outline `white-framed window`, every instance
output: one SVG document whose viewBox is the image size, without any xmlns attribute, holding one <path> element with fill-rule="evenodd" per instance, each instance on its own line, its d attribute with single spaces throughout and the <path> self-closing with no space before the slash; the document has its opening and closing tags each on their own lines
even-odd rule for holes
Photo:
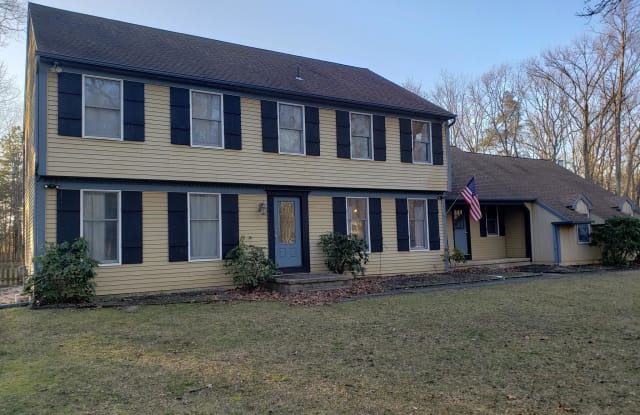
<svg viewBox="0 0 640 415">
<path fill-rule="evenodd" d="M 221 210 L 220 201 L 220 194 L 212 193 L 188 193 L 188 205 L 189 227 L 188 231 L 189 245 L 189 261 L 200 261 L 217 260 L 221 259 L 221 225 L 220 214 Z"/>
<path fill-rule="evenodd" d="M 195 147 L 224 148 L 223 125 L 223 102 L 221 94 L 203 91 L 190 90 L 191 110 L 191 146 Z"/>
<path fill-rule="evenodd" d="M 578 244 L 589 244 L 591 241 L 591 225 L 588 223 L 583 223 L 581 224 L 576 224 Z"/>
<path fill-rule="evenodd" d="M 82 89 L 83 125 L 83 137 L 118 140 L 122 140 L 123 122 L 123 85 L 122 80 L 95 76 L 83 75 Z"/>
<path fill-rule="evenodd" d="M 355 235 L 366 243 L 368 252 L 370 252 L 370 228 L 368 198 L 346 198 L 347 208 L 347 233 Z"/>
<path fill-rule="evenodd" d="M 408 199 L 408 212 L 410 243 L 410 250 L 428 250 L 429 248 L 428 219 L 427 208 L 427 200 L 423 199 Z"/>
<path fill-rule="evenodd" d="M 412 135 L 413 161 L 416 163 L 432 163 L 432 132 L 431 130 L 432 126 L 431 122 L 412 120 Z"/>
<path fill-rule="evenodd" d="M 300 105 L 284 103 L 278 103 L 278 119 L 279 141 L 279 153 L 288 154 L 305 155 L 305 150 L 304 112 L 304 107 Z"/>
<path fill-rule="evenodd" d="M 499 236 L 499 223 L 498 206 L 486 206 L 485 209 L 485 219 L 484 217 L 487 232 L 487 236 Z"/>
<path fill-rule="evenodd" d="M 373 159 L 373 134 L 372 117 L 370 114 L 354 113 L 353 111 L 350 115 L 350 132 L 351 154 L 351 159 L 360 159 L 369 160 Z"/>
<path fill-rule="evenodd" d="M 81 224 L 80 235 L 87 241 L 89 248 L 89 255 L 102 265 L 119 265 L 121 261 L 121 196 L 120 191 L 86 190 L 81 190 Z"/>
</svg>

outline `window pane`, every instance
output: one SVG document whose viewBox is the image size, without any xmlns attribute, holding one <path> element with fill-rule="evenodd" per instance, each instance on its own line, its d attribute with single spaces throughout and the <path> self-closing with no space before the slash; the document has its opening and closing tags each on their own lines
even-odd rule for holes
<svg viewBox="0 0 640 415">
<path fill-rule="evenodd" d="M 298 130 L 302 130 L 302 117 L 302 107 L 283 104 L 279 104 L 279 122 L 281 128 Z"/>
<path fill-rule="evenodd" d="M 216 121 L 203 120 L 194 118 L 192 121 L 192 144 L 196 145 L 218 147 L 222 146 L 220 122 Z"/>
<path fill-rule="evenodd" d="M 413 143 L 413 157 L 414 161 L 431 162 L 430 148 L 431 138 L 430 123 L 417 121 L 412 121 Z"/>
<path fill-rule="evenodd" d="M 278 210 L 279 232 L 279 242 L 288 244 L 295 243 L 295 206 L 294 202 L 281 201 L 283 202 L 279 202 Z"/>
<path fill-rule="evenodd" d="M 191 233 L 190 231 L 191 240 L 190 250 L 191 254 L 191 259 L 195 260 L 202 259 L 215 259 L 219 257 L 219 243 L 218 220 L 191 220 Z"/>
<path fill-rule="evenodd" d="M 91 220 L 118 219 L 118 193 L 112 192 L 83 192 L 83 196 L 84 204 L 83 209 L 84 215 L 84 219 Z"/>
<path fill-rule="evenodd" d="M 492 235 L 498 235 L 499 231 L 498 226 L 498 210 L 497 206 L 490 206 L 486 208 L 486 218 L 487 234 Z"/>
<path fill-rule="evenodd" d="M 371 142 L 369 138 L 352 137 L 351 142 L 352 158 L 358 158 L 371 159 Z"/>
<path fill-rule="evenodd" d="M 280 131 L 280 152 L 301 154 L 303 153 L 302 136 L 302 131 L 282 129 Z"/>
<path fill-rule="evenodd" d="M 361 198 L 348 198 L 348 227 L 347 231 L 352 234 L 355 234 L 358 238 L 363 240 L 368 243 L 368 226 L 367 222 L 368 218 L 367 205 L 367 199 Z"/>
<path fill-rule="evenodd" d="M 218 220 L 218 195 L 196 194 L 190 194 L 190 216 L 192 220 Z"/>
<path fill-rule="evenodd" d="M 118 220 L 110 220 L 108 221 L 85 221 L 83 225 L 84 239 L 87 240 L 89 247 L 89 255 L 93 258 L 101 263 L 118 263 Z"/>
<path fill-rule="evenodd" d="M 424 249 L 427 247 L 426 234 L 426 202 L 423 200 L 409 200 L 409 212 L 410 246 L 415 249 Z"/>
<path fill-rule="evenodd" d="M 579 224 L 578 227 L 578 239 L 580 243 L 589 243 L 590 241 L 590 228 L 588 224 Z"/>
<path fill-rule="evenodd" d="M 120 110 L 85 107 L 85 136 L 96 137 L 120 138 L 121 124 L 121 119 Z"/>
<path fill-rule="evenodd" d="M 195 92 L 192 92 L 192 117 L 195 119 L 201 119 L 219 121 L 221 120 L 221 104 L 219 95 Z"/>
<path fill-rule="evenodd" d="M 89 77 L 85 77 L 85 105 L 89 107 L 95 107 L 119 110 L 121 102 L 120 91 L 120 81 L 97 78 Z"/>
<path fill-rule="evenodd" d="M 352 136 L 365 137 L 371 138 L 371 131 L 370 133 L 371 125 L 371 121 L 370 116 L 361 114 L 351 114 L 351 132 Z"/>
</svg>

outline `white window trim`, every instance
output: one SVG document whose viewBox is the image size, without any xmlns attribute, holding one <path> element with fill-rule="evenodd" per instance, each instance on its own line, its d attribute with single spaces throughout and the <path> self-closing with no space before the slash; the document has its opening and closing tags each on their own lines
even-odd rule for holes
<svg viewBox="0 0 640 415">
<path fill-rule="evenodd" d="M 418 198 L 407 198 L 407 221 L 409 232 L 409 247 L 410 251 L 415 252 L 421 252 L 430 251 L 429 227 L 428 208 L 428 199 Z M 409 207 L 410 209 L 409 200 L 419 200 L 424 201 L 425 219 L 425 248 L 411 248 L 411 233 L 410 212 Z"/>
<path fill-rule="evenodd" d="M 122 226 L 121 191 L 119 190 L 90 189 L 81 189 L 80 208 L 80 237 L 84 239 L 84 192 L 118 193 L 118 263 L 108 263 L 104 264 L 100 263 L 97 265 L 101 267 L 106 267 L 122 265 Z"/>
<path fill-rule="evenodd" d="M 576 226 L 576 231 L 577 243 L 580 245 L 587 245 L 591 243 L 591 224 L 585 224 L 588 226 L 589 234 L 589 238 L 587 242 L 580 241 L 579 225 L 585 225 L 583 224 L 579 224 L 577 225 Z"/>
<path fill-rule="evenodd" d="M 224 125 L 224 97 L 222 93 L 220 93 L 209 91 L 193 89 L 189 89 L 189 106 L 190 128 L 190 146 L 196 148 L 223 149 L 225 148 Z M 216 95 L 220 97 L 220 115 L 221 141 L 221 145 L 217 146 L 199 145 L 193 144 L 193 111 L 192 96 L 193 92 L 211 95 Z"/>
<path fill-rule="evenodd" d="M 370 224 L 370 220 L 369 197 L 346 197 L 345 199 L 346 207 L 345 205 L 346 211 L 345 209 L 346 215 L 346 225 L 348 234 L 350 234 L 349 214 L 350 209 L 349 206 L 349 199 L 366 199 L 367 221 L 367 241 L 365 241 L 367 244 L 367 253 L 371 253 L 371 243 Z"/>
<path fill-rule="evenodd" d="M 306 156 L 306 145 L 305 114 L 305 105 L 290 103 L 291 102 L 277 101 L 277 117 L 278 139 L 278 150 L 279 154 L 291 155 L 298 156 Z M 286 105 L 300 107 L 302 112 L 302 138 L 301 136 L 303 152 L 301 153 L 294 153 L 281 151 L 280 146 L 280 110 L 279 112 L 280 105 Z"/>
<path fill-rule="evenodd" d="M 487 207 L 485 206 L 484 218 L 487 237 L 499 237 L 500 235 L 500 220 L 499 209 L 498 205 L 494 205 L 496 216 L 496 233 L 489 233 L 488 225 L 487 221 L 488 219 L 488 215 L 486 214 L 487 210 Z"/>
<path fill-rule="evenodd" d="M 412 162 L 415 164 L 420 164 L 433 165 L 433 142 L 432 127 L 433 123 L 430 121 L 421 120 L 415 119 L 411 119 L 411 130 Z M 417 122 L 425 123 L 429 124 L 429 132 L 430 136 L 429 145 L 429 159 L 432 161 L 425 161 L 415 160 L 414 155 L 414 147 L 415 141 L 414 136 L 413 125 L 414 121 Z"/>
<path fill-rule="evenodd" d="M 203 262 L 222 261 L 222 226 L 221 195 L 220 193 L 200 192 L 188 192 L 187 196 L 188 234 L 188 262 Z M 190 200 L 191 195 L 216 195 L 218 198 L 218 245 L 219 247 L 218 258 L 198 259 L 191 259 L 191 214 L 190 210 L 191 198 Z"/>
<path fill-rule="evenodd" d="M 82 99 L 82 138 L 99 139 L 104 140 L 119 141 L 123 141 L 124 131 L 124 121 L 123 123 L 124 115 L 124 97 L 123 81 L 122 79 L 99 76 L 92 75 L 82 74 L 82 93 L 81 91 Z M 118 138 L 111 137 L 91 136 L 85 134 L 85 126 L 86 122 L 85 109 L 85 81 L 86 77 L 91 78 L 104 79 L 114 81 L 118 81 L 120 84 L 120 137 Z"/>
<path fill-rule="evenodd" d="M 373 116 L 372 114 L 356 112 L 349 112 L 349 122 L 350 144 L 350 158 L 353 160 L 367 160 L 369 161 L 374 160 L 374 146 L 373 133 L 374 135 L 373 126 Z M 352 138 L 352 133 L 351 122 L 352 114 L 359 115 L 364 115 L 370 117 L 370 135 L 369 142 L 370 140 L 371 158 L 362 158 L 354 157 L 353 154 Z"/>
</svg>

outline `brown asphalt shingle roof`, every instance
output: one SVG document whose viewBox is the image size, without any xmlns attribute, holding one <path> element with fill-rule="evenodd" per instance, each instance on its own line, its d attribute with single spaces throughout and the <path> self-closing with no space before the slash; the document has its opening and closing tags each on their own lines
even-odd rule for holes
<svg viewBox="0 0 640 415">
<path fill-rule="evenodd" d="M 559 221 L 587 221 L 587 217 L 574 211 L 571 207 L 581 195 L 593 205 L 591 213 L 603 219 L 622 214 L 618 210 L 624 199 L 616 196 L 603 188 L 548 160 L 527 159 L 465 152 L 455 147 L 451 147 L 452 189 L 449 199 L 455 198 L 471 178 L 475 177 L 476 188 L 480 201 L 516 200 L 529 201 L 535 200 L 551 208 L 560 215 Z"/>
<path fill-rule="evenodd" d="M 29 9 L 37 46 L 37 53 L 54 59 L 87 61 L 99 65 L 138 70 L 159 75 L 193 78 L 223 85 L 232 85 L 303 96 L 341 101 L 351 105 L 366 104 L 403 111 L 417 112 L 437 117 L 451 118 L 455 115 L 418 96 L 365 68 L 361 68 L 256 48 L 148 27 L 67 11 L 30 3 Z M 296 80 L 298 65 L 304 80 Z"/>
</svg>

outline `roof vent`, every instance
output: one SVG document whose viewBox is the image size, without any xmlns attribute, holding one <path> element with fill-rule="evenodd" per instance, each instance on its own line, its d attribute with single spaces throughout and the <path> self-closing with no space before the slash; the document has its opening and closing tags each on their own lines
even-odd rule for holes
<svg viewBox="0 0 640 415">
<path fill-rule="evenodd" d="M 298 63 L 297 68 L 297 70 L 295 79 L 300 81 L 304 79 L 303 78 L 301 74 L 301 67 Z"/>
</svg>

